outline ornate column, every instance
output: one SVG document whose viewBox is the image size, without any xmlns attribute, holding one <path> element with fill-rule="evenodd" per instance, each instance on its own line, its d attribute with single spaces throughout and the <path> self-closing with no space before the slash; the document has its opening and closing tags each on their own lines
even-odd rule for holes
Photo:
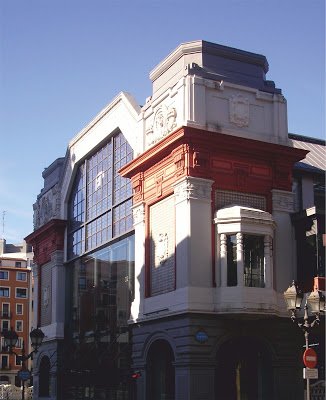
<svg viewBox="0 0 326 400">
<path fill-rule="evenodd" d="M 244 269 L 243 250 L 243 235 L 242 233 L 238 233 L 236 234 L 237 246 L 237 286 L 239 287 L 243 287 L 244 285 Z"/>
<path fill-rule="evenodd" d="M 265 235 L 264 238 L 264 255 L 265 283 L 265 287 L 268 288 L 272 288 L 272 273 L 271 252 L 271 238 L 269 235 Z"/>
</svg>

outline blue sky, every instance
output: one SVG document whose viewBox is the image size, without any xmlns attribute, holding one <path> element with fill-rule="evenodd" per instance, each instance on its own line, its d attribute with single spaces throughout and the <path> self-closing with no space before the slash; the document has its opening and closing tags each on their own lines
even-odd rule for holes
<svg viewBox="0 0 326 400">
<path fill-rule="evenodd" d="M 281 88 L 288 102 L 288 131 L 304 135 L 325 138 L 325 0 L 210 0 L 204 1 L 182 0 L 0 0 L 0 9 L 0 203 L 1 233 L 10 243 L 18 243 L 33 230 L 32 206 L 42 187 L 42 171 L 57 158 L 64 156 L 68 142 L 121 90 L 132 94 L 141 105 L 151 93 L 151 83 L 148 76 L 150 71 L 166 56 L 182 42 L 201 39 L 262 54 L 267 57 L 270 68 L 267 79 L 275 81 L 277 87 Z M 6 211 L 4 233 L 2 223 L 2 211 Z"/>
</svg>

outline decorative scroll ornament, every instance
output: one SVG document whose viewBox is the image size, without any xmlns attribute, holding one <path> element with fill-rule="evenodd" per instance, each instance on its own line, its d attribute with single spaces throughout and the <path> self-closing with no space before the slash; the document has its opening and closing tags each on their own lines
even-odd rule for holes
<svg viewBox="0 0 326 400">
<path fill-rule="evenodd" d="M 44 307 L 48 307 L 50 298 L 50 290 L 49 286 L 47 286 L 43 288 L 43 305 Z"/>
<path fill-rule="evenodd" d="M 229 99 L 229 102 L 230 122 L 238 126 L 239 127 L 244 127 L 249 125 L 249 100 L 241 95 L 242 94 L 238 94 L 233 96 Z"/>
<path fill-rule="evenodd" d="M 147 147 L 153 146 L 156 143 L 162 139 L 173 130 L 176 126 L 176 119 L 177 113 L 175 107 L 170 107 L 168 108 L 162 105 L 156 111 L 154 117 L 153 125 L 146 131 L 146 141 Z"/>
<path fill-rule="evenodd" d="M 162 233 L 158 235 L 158 239 L 156 243 L 156 256 L 158 260 L 158 263 L 156 263 L 157 266 L 163 264 L 167 259 L 169 254 L 168 253 L 168 234 L 166 233 L 162 234 Z"/>
</svg>

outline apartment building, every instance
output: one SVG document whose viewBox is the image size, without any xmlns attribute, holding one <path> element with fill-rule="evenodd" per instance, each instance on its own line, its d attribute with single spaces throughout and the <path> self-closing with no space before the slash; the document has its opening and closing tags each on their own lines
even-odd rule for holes
<svg viewBox="0 0 326 400">
<path fill-rule="evenodd" d="M 0 239 L 0 301 L 1 331 L 1 345 L 0 382 L 20 385 L 20 381 L 17 376 L 17 372 L 21 369 L 21 353 L 24 341 L 26 352 L 29 350 L 29 334 L 31 326 L 32 306 L 32 292 L 31 261 L 33 257 L 31 247 L 24 243 L 20 245 L 7 244 L 4 239 Z M 18 336 L 18 342 L 14 350 L 18 355 L 8 353 L 3 347 L 3 333 L 11 329 L 15 330 Z"/>
</svg>

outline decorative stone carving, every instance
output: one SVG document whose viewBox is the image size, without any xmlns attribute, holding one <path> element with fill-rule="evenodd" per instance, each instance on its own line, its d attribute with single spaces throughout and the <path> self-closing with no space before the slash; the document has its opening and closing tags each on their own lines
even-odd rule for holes
<svg viewBox="0 0 326 400">
<path fill-rule="evenodd" d="M 145 222 L 145 207 L 143 203 L 139 205 L 133 207 L 132 211 L 133 215 L 133 221 L 134 225 Z"/>
<path fill-rule="evenodd" d="M 281 211 L 291 213 L 293 213 L 295 204 L 294 195 L 292 192 L 288 192 L 275 189 L 271 191 L 273 192 L 272 193 L 273 211 Z"/>
<path fill-rule="evenodd" d="M 45 308 L 48 307 L 50 298 L 50 289 L 49 285 L 43 288 L 43 305 Z"/>
<path fill-rule="evenodd" d="M 60 198 L 61 194 L 58 185 L 56 185 L 49 190 L 43 195 L 41 195 L 33 206 L 34 214 L 33 218 L 34 226 L 34 230 L 38 229 L 39 227 L 43 225 L 51 219 L 54 218 L 60 218 Z"/>
<path fill-rule="evenodd" d="M 211 200 L 211 189 L 212 181 L 199 178 L 186 177 L 184 180 L 176 184 L 174 188 L 174 192 L 176 197 L 176 201 L 177 203 L 181 201 L 192 199 Z"/>
<path fill-rule="evenodd" d="M 157 259 L 158 259 L 158 263 L 155 263 L 155 267 L 156 266 L 163 264 L 167 259 L 169 255 L 168 250 L 168 234 L 166 233 L 161 233 L 158 235 L 158 239 L 156 243 L 156 247 L 155 251 Z"/>
<path fill-rule="evenodd" d="M 241 128 L 249 125 L 249 100 L 240 94 L 236 94 L 238 95 L 233 95 L 229 100 L 229 104 L 230 122 Z"/>
<path fill-rule="evenodd" d="M 153 125 L 146 131 L 146 146 L 148 147 L 152 146 L 156 143 L 162 139 L 173 130 L 176 126 L 176 122 L 177 112 L 175 108 L 171 106 L 168 108 L 162 104 L 156 111 L 154 117 Z"/>
</svg>

